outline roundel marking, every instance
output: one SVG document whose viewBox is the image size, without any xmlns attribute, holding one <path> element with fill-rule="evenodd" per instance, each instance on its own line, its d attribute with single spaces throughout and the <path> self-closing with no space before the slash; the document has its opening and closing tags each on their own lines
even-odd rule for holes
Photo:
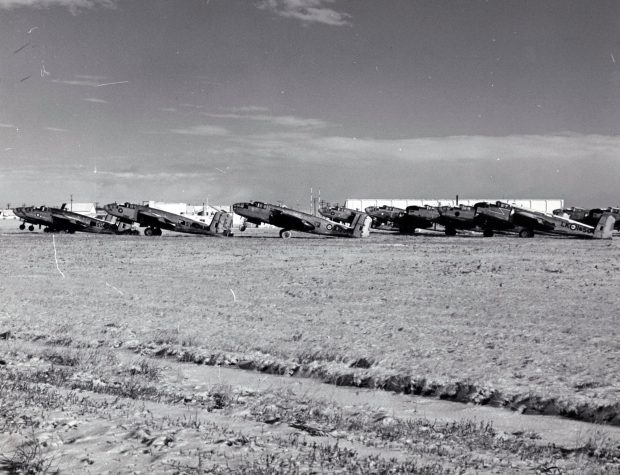
<svg viewBox="0 0 620 475">
<path fill-rule="evenodd" d="M 38 213 L 35 214 L 37 215 L 35 216 L 40 217 L 40 214 Z"/>
<path fill-rule="evenodd" d="M 123 213 L 123 209 L 120 207 L 117 208 L 118 212 L 122 214 Z"/>
<path fill-rule="evenodd" d="M 576 225 L 575 224 L 571 224 L 570 227 L 571 230 L 575 230 L 576 229 Z"/>
<path fill-rule="evenodd" d="M 327 224 L 326 227 L 327 230 L 331 230 L 332 229 L 332 225 L 331 224 Z"/>
</svg>

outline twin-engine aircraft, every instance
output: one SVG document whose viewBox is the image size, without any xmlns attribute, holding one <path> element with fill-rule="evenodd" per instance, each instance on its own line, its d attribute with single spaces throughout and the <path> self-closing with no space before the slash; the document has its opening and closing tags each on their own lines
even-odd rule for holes
<svg viewBox="0 0 620 475">
<path fill-rule="evenodd" d="M 349 226 L 299 211 L 276 205 L 260 202 L 243 202 L 232 205 L 235 213 L 245 218 L 245 223 L 239 228 L 243 232 L 246 222 L 256 224 L 267 223 L 281 228 L 280 237 L 286 239 L 291 237 L 293 231 L 298 231 L 315 234 L 338 237 L 348 237 L 357 238 L 368 237 L 372 219 L 366 214 L 362 212 L 356 212 Z"/>
<path fill-rule="evenodd" d="M 44 206 L 38 207 L 29 206 L 31 207 L 19 207 L 13 209 L 14 214 L 22 221 L 18 228 L 21 230 L 26 230 L 26 224 L 29 224 L 28 229 L 30 231 L 34 231 L 36 225 L 40 226 L 45 226 L 44 231 L 47 232 L 55 230 L 50 208 Z"/>
<path fill-rule="evenodd" d="M 518 232 L 519 236 L 525 238 L 534 236 L 535 231 L 546 234 L 554 234 L 597 239 L 611 239 L 615 221 L 613 214 L 609 212 L 603 212 L 594 226 L 560 216 L 522 208 L 498 201 L 494 204 L 488 203 L 477 203 L 474 207 L 476 211 L 476 220 L 488 229 L 509 230 Z"/>
<path fill-rule="evenodd" d="M 575 207 L 569 207 L 571 208 L 557 209 L 553 211 L 553 215 L 564 217 L 592 226 L 596 226 L 596 225 L 603 214 L 608 213 L 614 216 L 615 220 L 614 229 L 620 232 L 620 208 L 608 207 L 604 209 L 601 208 L 587 209 Z"/>
<path fill-rule="evenodd" d="M 427 205 L 423 206 L 410 206 L 406 208 L 406 213 L 398 222 L 400 232 L 407 234 L 414 234 L 416 229 L 427 229 L 433 227 L 434 224 L 438 224 L 444 227 L 444 233 L 449 236 L 453 236 L 457 234 L 457 230 L 481 230 L 485 236 L 489 235 L 488 230 L 481 229 L 478 223 L 475 219 L 475 211 L 473 207 L 464 205 L 456 206 L 441 206 L 437 207 Z"/>
<path fill-rule="evenodd" d="M 109 214 L 116 217 L 121 221 L 127 223 L 138 223 L 140 227 L 145 227 L 144 234 L 147 236 L 160 236 L 163 229 L 177 232 L 213 236 L 219 235 L 228 236 L 232 236 L 232 214 L 218 211 L 214 216 L 210 224 L 208 225 L 202 222 L 191 219 L 186 216 L 173 213 L 144 205 L 135 204 L 127 202 L 123 204 L 115 203 L 108 204 L 104 206 L 104 210 Z"/>
<path fill-rule="evenodd" d="M 351 224 L 354 218 L 358 214 L 359 213 L 355 210 L 344 207 L 335 205 L 337 206 L 326 206 L 319 208 L 318 212 L 323 216 L 333 221 L 342 223 Z"/>
<path fill-rule="evenodd" d="M 120 229 L 117 224 L 100 219 L 87 216 L 72 212 L 66 209 L 66 204 L 62 204 L 61 208 L 56 208 L 43 206 L 39 207 L 25 207 L 15 208 L 14 212 L 19 218 L 23 220 L 19 227 L 22 231 L 26 228 L 25 223 L 30 223 L 29 230 L 34 232 L 34 225 L 44 226 L 44 232 L 64 232 L 73 233 L 77 231 L 83 232 L 103 234 L 132 234 L 132 229 Z"/>
<path fill-rule="evenodd" d="M 366 214 L 372 218 L 372 228 L 378 228 L 383 225 L 394 227 L 399 227 L 399 222 L 406 214 L 405 210 L 400 208 L 385 205 L 381 206 L 373 206 L 365 208 Z"/>
</svg>

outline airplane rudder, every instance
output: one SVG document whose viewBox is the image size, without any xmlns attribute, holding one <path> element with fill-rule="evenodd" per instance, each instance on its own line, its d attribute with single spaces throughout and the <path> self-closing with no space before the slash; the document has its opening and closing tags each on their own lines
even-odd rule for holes
<svg viewBox="0 0 620 475">
<path fill-rule="evenodd" d="M 594 233 L 594 238 L 599 239 L 612 239 L 612 234 L 614 229 L 615 221 L 615 217 L 610 213 L 604 213 L 599 219 L 596 225 Z"/>
</svg>

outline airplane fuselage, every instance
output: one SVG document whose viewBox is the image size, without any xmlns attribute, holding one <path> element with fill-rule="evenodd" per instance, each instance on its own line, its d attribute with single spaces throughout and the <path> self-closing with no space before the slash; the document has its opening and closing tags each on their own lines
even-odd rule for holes
<svg viewBox="0 0 620 475">
<path fill-rule="evenodd" d="M 493 204 L 479 204 L 475 205 L 477 220 L 484 221 L 485 225 L 497 229 L 515 229 L 521 237 L 532 237 L 535 231 L 545 233 L 588 238 L 601 238 L 606 239 L 611 238 L 611 233 L 615 220 L 614 216 L 610 213 L 605 213 L 601 215 L 594 226 L 589 225 L 567 218 L 555 215 L 517 207 L 501 202 Z"/>
<path fill-rule="evenodd" d="M 338 206 L 336 207 L 323 207 L 318 210 L 321 215 L 333 221 L 345 223 L 352 223 L 353 219 L 356 214 L 356 211 L 348 208 Z"/>
<path fill-rule="evenodd" d="M 109 214 L 116 217 L 123 222 L 130 223 L 136 222 L 142 227 L 146 227 L 145 234 L 150 235 L 159 235 L 162 229 L 178 232 L 213 236 L 221 232 L 226 235 L 230 235 L 230 228 L 232 221 L 232 216 L 228 213 L 217 212 L 210 224 L 205 223 L 191 219 L 186 216 L 173 213 L 144 205 L 129 203 L 120 204 L 118 203 L 112 203 L 104 206 L 104 210 Z"/>
<path fill-rule="evenodd" d="M 243 217 L 249 222 L 256 224 L 267 223 L 282 228 L 284 232 L 294 230 L 314 234 L 339 237 L 367 237 L 371 219 L 364 213 L 357 213 L 353 220 L 353 226 L 349 227 L 322 217 L 314 216 L 310 214 L 284 207 L 261 202 L 245 202 L 232 205 L 234 212 Z"/>
<path fill-rule="evenodd" d="M 403 209 L 395 207 L 383 205 L 384 206 L 373 206 L 365 208 L 365 212 L 372 218 L 374 228 L 382 225 L 391 224 L 397 227 L 399 226 L 399 221 L 406 215 L 406 211 Z"/>
</svg>

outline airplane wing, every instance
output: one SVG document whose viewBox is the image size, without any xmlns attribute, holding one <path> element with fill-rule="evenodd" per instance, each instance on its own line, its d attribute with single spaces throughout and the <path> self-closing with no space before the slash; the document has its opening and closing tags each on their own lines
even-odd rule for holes
<svg viewBox="0 0 620 475">
<path fill-rule="evenodd" d="M 76 230 L 80 230 L 89 227 L 83 221 L 70 217 L 64 215 L 56 214 L 52 214 L 52 219 L 54 223 L 57 227 Z"/>
<path fill-rule="evenodd" d="M 533 225 L 539 228 L 550 230 L 555 229 L 555 223 L 549 220 L 545 219 L 544 215 L 536 213 L 532 213 L 524 210 L 516 210 L 516 214 L 520 216 L 521 220 L 525 220 L 529 222 Z"/>
<path fill-rule="evenodd" d="M 176 228 L 176 223 L 165 216 L 164 215 L 151 210 L 147 211 L 142 210 L 138 212 L 138 217 L 140 224 L 156 227 Z"/>
<path fill-rule="evenodd" d="M 280 210 L 273 210 L 270 217 L 270 223 L 276 226 L 287 229 L 291 229 L 303 231 L 311 231 L 315 229 L 315 226 L 313 224 L 306 220 L 288 213 L 284 212 Z"/>
</svg>

